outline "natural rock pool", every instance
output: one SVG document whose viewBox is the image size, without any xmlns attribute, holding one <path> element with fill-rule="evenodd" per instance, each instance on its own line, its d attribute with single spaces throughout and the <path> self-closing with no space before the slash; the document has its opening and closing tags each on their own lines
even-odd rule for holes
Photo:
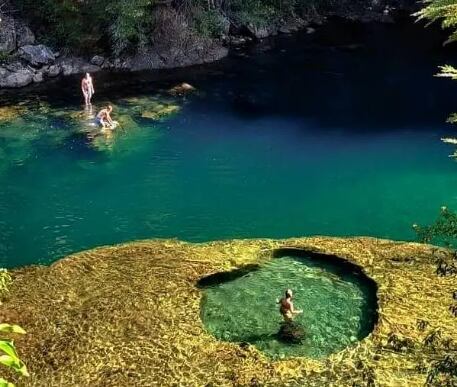
<svg viewBox="0 0 457 387">
<path fill-rule="evenodd" d="M 91 128 L 79 94 L 79 78 L 68 78 L 33 88 L 0 93 L 0 266 L 14 266 L 55 260 L 68 254 L 96 246 L 146 238 L 177 237 L 191 242 L 233 238 L 270 237 L 278 238 L 312 234 L 373 236 L 413 240 L 412 224 L 432 221 L 441 205 L 456 207 L 457 177 L 455 163 L 447 156 L 453 149 L 439 140 L 441 136 L 452 134 L 452 127 L 443 122 L 454 109 L 455 82 L 433 78 L 439 64 L 452 63 L 453 54 L 442 47 L 443 36 L 417 25 L 341 25 L 337 23 L 320 28 L 315 34 L 280 37 L 244 51 L 235 51 L 230 58 L 211 65 L 166 72 L 118 75 L 94 75 L 96 90 L 94 111 L 109 102 L 115 105 L 114 117 L 123 124 L 112 136 L 102 136 Z M 166 90 L 183 81 L 193 84 L 199 92 L 185 96 L 171 96 Z"/>
<path fill-rule="evenodd" d="M 271 357 L 280 358 L 294 356 L 321 358 L 342 350 L 367 336 L 372 330 L 377 318 L 376 285 L 353 266 L 344 264 L 336 259 L 329 261 L 328 257 L 295 257 L 287 256 L 274 259 L 261 267 L 248 273 L 242 273 L 241 277 L 210 286 L 205 291 L 202 303 L 202 320 L 207 330 L 220 340 L 253 344 Z M 275 299 L 282 297 L 286 288 L 291 288 L 294 293 L 294 308 L 303 310 L 302 314 L 297 315 L 294 321 L 303 327 L 305 333 L 302 342 L 298 344 L 286 343 L 277 336 L 282 320 Z"/>
</svg>

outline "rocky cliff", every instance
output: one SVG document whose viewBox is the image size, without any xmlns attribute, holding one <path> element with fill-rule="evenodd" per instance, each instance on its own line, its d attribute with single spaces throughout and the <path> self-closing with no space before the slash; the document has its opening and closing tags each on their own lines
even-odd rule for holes
<svg viewBox="0 0 457 387">
<path fill-rule="evenodd" d="M 132 55 L 105 58 L 104 53 L 96 52 L 83 58 L 67 52 L 65 55 L 61 55 L 58 48 L 51 49 L 37 41 L 34 34 L 28 26 L 12 12 L 0 11 L 0 88 L 16 88 L 39 82 L 62 75 L 66 75 L 103 70 L 113 70 L 134 71 L 138 70 L 181 67 L 215 61 L 227 55 L 230 47 L 269 37 L 278 34 L 289 34 L 304 28 L 311 33 L 330 16 L 338 16 L 364 22 L 393 22 L 398 12 L 410 13 L 414 8 L 415 0 L 360 0 L 347 4 L 347 2 L 336 3 L 322 14 L 314 13 L 275 20 L 268 25 L 259 26 L 249 22 L 242 23 L 238 20 L 232 20 L 225 16 L 221 35 L 215 38 L 199 36 L 188 24 L 177 16 L 176 10 L 170 9 L 161 10 L 162 25 L 167 27 L 156 32 L 158 37 L 153 44 Z"/>
</svg>

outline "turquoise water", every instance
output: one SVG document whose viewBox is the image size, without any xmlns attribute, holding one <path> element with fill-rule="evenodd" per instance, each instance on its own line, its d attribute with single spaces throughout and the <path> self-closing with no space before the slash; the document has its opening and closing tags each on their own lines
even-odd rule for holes
<svg viewBox="0 0 457 387">
<path fill-rule="evenodd" d="M 90 125 L 78 94 L 79 78 L 69 78 L 33 88 L 0 94 L 0 105 L 14 110 L 0 110 L 0 266 L 10 267 L 33 263 L 48 263 L 73 252 L 97 246 L 147 238 L 177 238 L 194 241 L 234 238 L 269 237 L 277 238 L 320 234 L 333 235 L 365 235 L 399 239 L 414 239 L 411 224 L 432 222 L 441 206 L 457 207 L 457 165 L 448 156 L 454 147 L 441 143 L 440 137 L 456 130 L 443 122 L 453 110 L 457 84 L 432 77 L 438 64 L 453 62 L 449 52 L 441 47 L 441 37 L 416 25 L 378 26 L 359 26 L 331 24 L 314 35 L 278 38 L 239 52 L 219 63 L 176 71 L 119 75 L 96 75 L 95 110 L 108 102 L 115 104 L 114 117 L 120 119 L 123 127 L 111 136 L 100 135 Z M 180 97 L 170 96 L 165 90 L 185 80 L 199 89 L 197 93 Z M 180 109 L 159 119 L 150 113 L 159 103 Z"/>
<path fill-rule="evenodd" d="M 242 277 L 206 289 L 202 303 L 202 319 L 207 330 L 219 339 L 226 341 L 241 342 L 249 342 L 272 357 L 302 356 L 316 358 L 321 358 L 342 350 L 367 336 L 371 331 L 376 321 L 376 302 L 374 285 L 365 278 L 350 272 L 345 272 L 332 264 L 307 258 L 282 257 L 272 260 L 261 268 Z M 282 320 L 275 298 L 281 298 L 286 288 L 294 289 L 294 307 L 304 312 L 296 316 L 295 321 L 305 328 L 305 337 L 302 343 L 293 345 L 282 343 L 276 336 Z"/>
</svg>

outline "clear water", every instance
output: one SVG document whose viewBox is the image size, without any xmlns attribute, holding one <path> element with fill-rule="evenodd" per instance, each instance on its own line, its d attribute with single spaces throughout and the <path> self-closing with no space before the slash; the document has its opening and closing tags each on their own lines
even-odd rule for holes
<svg viewBox="0 0 457 387">
<path fill-rule="evenodd" d="M 448 156 L 454 149 L 440 141 L 440 136 L 452 134 L 453 128 L 443 122 L 453 110 L 457 85 L 448 80 L 432 78 L 438 64 L 453 63 L 453 54 L 441 46 L 443 36 L 409 23 L 397 25 L 343 25 L 336 23 L 323 28 L 317 34 L 278 38 L 245 51 L 235 51 L 231 57 L 215 64 L 176 71 L 118 75 L 95 75 L 97 93 L 94 99 L 97 109 L 108 101 L 116 105 L 114 117 L 122 119 L 123 127 L 111 137 L 96 135 L 86 118 L 78 90 L 79 78 L 70 78 L 18 91 L 0 92 L 0 106 L 20 108 L 19 114 L 0 112 L 0 177 L 0 266 L 10 267 L 33 263 L 48 263 L 70 253 L 97 246 L 145 238 L 174 237 L 190 241 L 202 241 L 230 238 L 270 237 L 277 238 L 320 234 L 333 235 L 366 235 L 399 239 L 414 239 L 411 224 L 431 222 L 442 205 L 457 207 L 457 167 Z M 179 111 L 158 120 L 141 117 L 158 102 L 180 107 Z M 183 81 L 193 84 L 200 92 L 184 97 L 172 97 L 163 90 Z"/>
<path fill-rule="evenodd" d="M 283 257 L 271 261 L 260 269 L 235 280 L 205 289 L 202 305 L 202 319 L 208 331 L 219 339 L 236 342 L 249 342 L 272 357 L 302 356 L 320 358 L 342 350 L 367 336 L 373 328 L 376 318 L 375 288 L 365 277 L 346 272 L 331 264 L 306 258 Z M 294 289 L 294 307 L 304 311 L 294 319 L 305 328 L 305 338 L 301 344 L 292 345 L 281 342 L 276 336 L 282 319 L 275 299 L 282 297 L 286 288 Z"/>
</svg>

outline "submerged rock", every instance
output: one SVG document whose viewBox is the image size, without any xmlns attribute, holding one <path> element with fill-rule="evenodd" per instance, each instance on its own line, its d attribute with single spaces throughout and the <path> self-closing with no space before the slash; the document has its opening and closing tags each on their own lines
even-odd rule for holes
<svg viewBox="0 0 457 387">
<path fill-rule="evenodd" d="M 152 119 L 156 120 L 164 117 L 165 116 L 175 113 L 179 110 L 179 106 L 175 105 L 166 105 L 158 104 L 155 106 L 150 110 L 146 110 L 141 113 L 141 117 L 144 118 Z"/>
<path fill-rule="evenodd" d="M 191 85 L 187 83 L 183 82 L 185 83 L 182 83 L 173 87 L 174 88 L 169 89 L 169 93 L 175 95 L 180 95 L 187 94 L 187 93 L 195 91 L 195 88 Z"/>
<path fill-rule="evenodd" d="M 10 121 L 15 119 L 19 117 L 24 113 L 25 110 L 26 109 L 20 106 L 3 106 L 1 107 L 0 108 L 0 123 L 6 121 Z"/>
<path fill-rule="evenodd" d="M 286 343 L 295 344 L 301 344 L 305 337 L 305 331 L 302 325 L 295 321 L 291 321 L 289 322 L 282 322 L 281 326 L 277 335 L 279 340 Z"/>
</svg>

